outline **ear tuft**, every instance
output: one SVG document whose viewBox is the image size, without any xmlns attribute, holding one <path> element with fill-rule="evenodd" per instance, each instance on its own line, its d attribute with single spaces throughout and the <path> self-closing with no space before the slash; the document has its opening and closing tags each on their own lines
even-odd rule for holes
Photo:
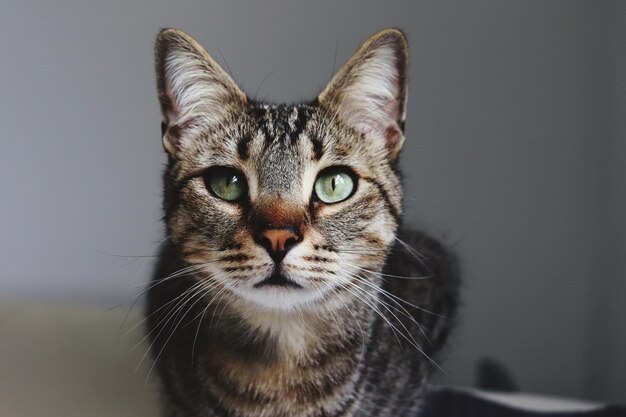
<svg viewBox="0 0 626 417">
<path fill-rule="evenodd" d="M 164 146 L 173 157 L 182 145 L 181 141 L 185 132 L 192 128 L 209 126 L 219 124 L 233 107 L 244 105 L 247 100 L 246 95 L 240 90 L 232 79 L 203 48 L 192 37 L 181 31 L 174 29 L 164 29 L 157 36 L 155 47 L 155 57 L 158 93 L 163 119 L 164 126 L 162 126 Z"/>
<path fill-rule="evenodd" d="M 331 109 L 331 114 L 337 114 L 345 123 L 363 133 L 367 138 L 384 141 L 384 145 L 387 149 L 390 159 L 396 159 L 404 140 L 404 125 L 406 113 L 407 91 L 407 73 L 408 51 L 406 39 L 403 33 L 396 29 L 385 29 L 373 35 L 348 60 L 318 97 L 318 103 Z"/>
</svg>

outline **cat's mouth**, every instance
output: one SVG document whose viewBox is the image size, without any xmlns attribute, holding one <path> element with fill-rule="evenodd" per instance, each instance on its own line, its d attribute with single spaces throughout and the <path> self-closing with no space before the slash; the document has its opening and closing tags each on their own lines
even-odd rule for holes
<svg viewBox="0 0 626 417">
<path fill-rule="evenodd" d="M 286 277 L 277 270 L 279 269 L 275 269 L 273 273 L 269 276 L 263 280 L 253 285 L 255 288 L 272 287 L 293 288 L 298 289 L 302 289 L 302 286 L 294 281 Z"/>
<path fill-rule="evenodd" d="M 274 310 L 290 310 L 297 306 L 301 306 L 308 303 L 312 302 L 320 297 L 320 290 L 311 288 L 307 285 L 306 281 L 300 281 L 298 276 L 292 278 L 281 270 L 280 266 L 276 265 L 270 275 L 262 278 L 257 282 L 239 289 L 239 294 L 245 299 L 257 305 Z"/>
</svg>

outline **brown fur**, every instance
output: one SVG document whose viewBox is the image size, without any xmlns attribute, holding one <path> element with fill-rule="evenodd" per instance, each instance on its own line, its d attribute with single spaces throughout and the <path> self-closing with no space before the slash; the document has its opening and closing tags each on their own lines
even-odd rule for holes
<svg viewBox="0 0 626 417">
<path fill-rule="evenodd" d="M 165 175 L 164 209 L 168 235 L 149 294 L 148 327 L 155 363 L 163 383 L 164 409 L 168 417 L 269 416 L 275 417 L 412 416 L 418 410 L 426 379 L 433 369 L 432 357 L 440 348 L 451 324 L 440 316 L 454 314 L 456 295 L 455 265 L 439 244 L 419 233 L 402 236 L 407 246 L 396 244 L 402 206 L 400 181 L 395 168 L 405 134 L 407 51 L 404 35 L 390 28 L 374 35 L 353 55 L 313 103 L 290 106 L 258 103 L 250 100 L 199 44 L 181 31 L 170 29 L 160 32 L 156 45 L 157 84 L 164 122 L 163 144 L 170 158 Z M 353 178 L 355 188 L 345 200 L 326 205 L 314 194 L 315 179 L 328 168 L 340 169 Z M 212 193 L 204 177 L 220 167 L 232 168 L 246 178 L 246 195 L 237 201 L 225 201 Z M 292 237 L 290 248 L 263 243 L 263 237 Z M 270 257 L 270 252 L 282 249 L 283 258 Z M 299 287 L 277 285 L 291 281 Z M 261 286 L 268 279 L 275 284 Z"/>
</svg>

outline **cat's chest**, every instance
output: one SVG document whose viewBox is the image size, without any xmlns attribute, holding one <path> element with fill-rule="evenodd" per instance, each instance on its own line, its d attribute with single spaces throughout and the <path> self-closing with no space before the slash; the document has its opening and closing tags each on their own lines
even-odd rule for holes
<svg viewBox="0 0 626 417">
<path fill-rule="evenodd" d="M 339 332 L 336 327 L 319 323 L 304 323 L 294 319 L 291 323 L 274 324 L 272 329 L 255 325 L 247 330 L 239 329 L 235 334 L 248 336 L 229 340 L 224 333 L 213 335 L 207 343 L 201 366 L 198 370 L 211 390 L 241 400 L 268 404 L 277 401 L 285 404 L 291 402 L 294 407 L 314 404 L 331 399 L 335 395 L 343 394 L 358 371 L 363 358 L 363 337 L 361 333 Z"/>
<path fill-rule="evenodd" d="M 261 409 L 265 412 L 272 410 L 272 415 L 281 416 L 289 416 L 308 415 L 313 409 L 332 408 L 334 403 L 345 397 L 353 388 L 357 372 L 356 362 L 340 355 L 333 358 L 327 355 L 320 355 L 306 360 L 295 356 L 287 357 L 279 356 L 270 361 L 252 361 L 233 352 L 223 349 L 218 351 L 212 351 L 209 359 L 205 361 L 204 376 L 204 384 L 227 408 L 247 411 L 251 415 L 256 415 Z"/>
</svg>

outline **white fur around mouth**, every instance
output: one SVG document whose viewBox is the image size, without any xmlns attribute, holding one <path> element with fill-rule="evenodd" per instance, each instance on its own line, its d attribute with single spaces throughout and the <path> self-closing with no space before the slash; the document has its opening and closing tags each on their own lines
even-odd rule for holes
<svg viewBox="0 0 626 417">
<path fill-rule="evenodd" d="M 252 303 L 257 306 L 274 310 L 291 310 L 300 308 L 322 297 L 322 292 L 317 289 L 304 287 L 290 280 L 286 282 L 292 282 L 285 285 L 276 285 L 271 283 L 267 279 L 250 287 L 237 289 L 237 293 L 245 300 Z"/>
</svg>

